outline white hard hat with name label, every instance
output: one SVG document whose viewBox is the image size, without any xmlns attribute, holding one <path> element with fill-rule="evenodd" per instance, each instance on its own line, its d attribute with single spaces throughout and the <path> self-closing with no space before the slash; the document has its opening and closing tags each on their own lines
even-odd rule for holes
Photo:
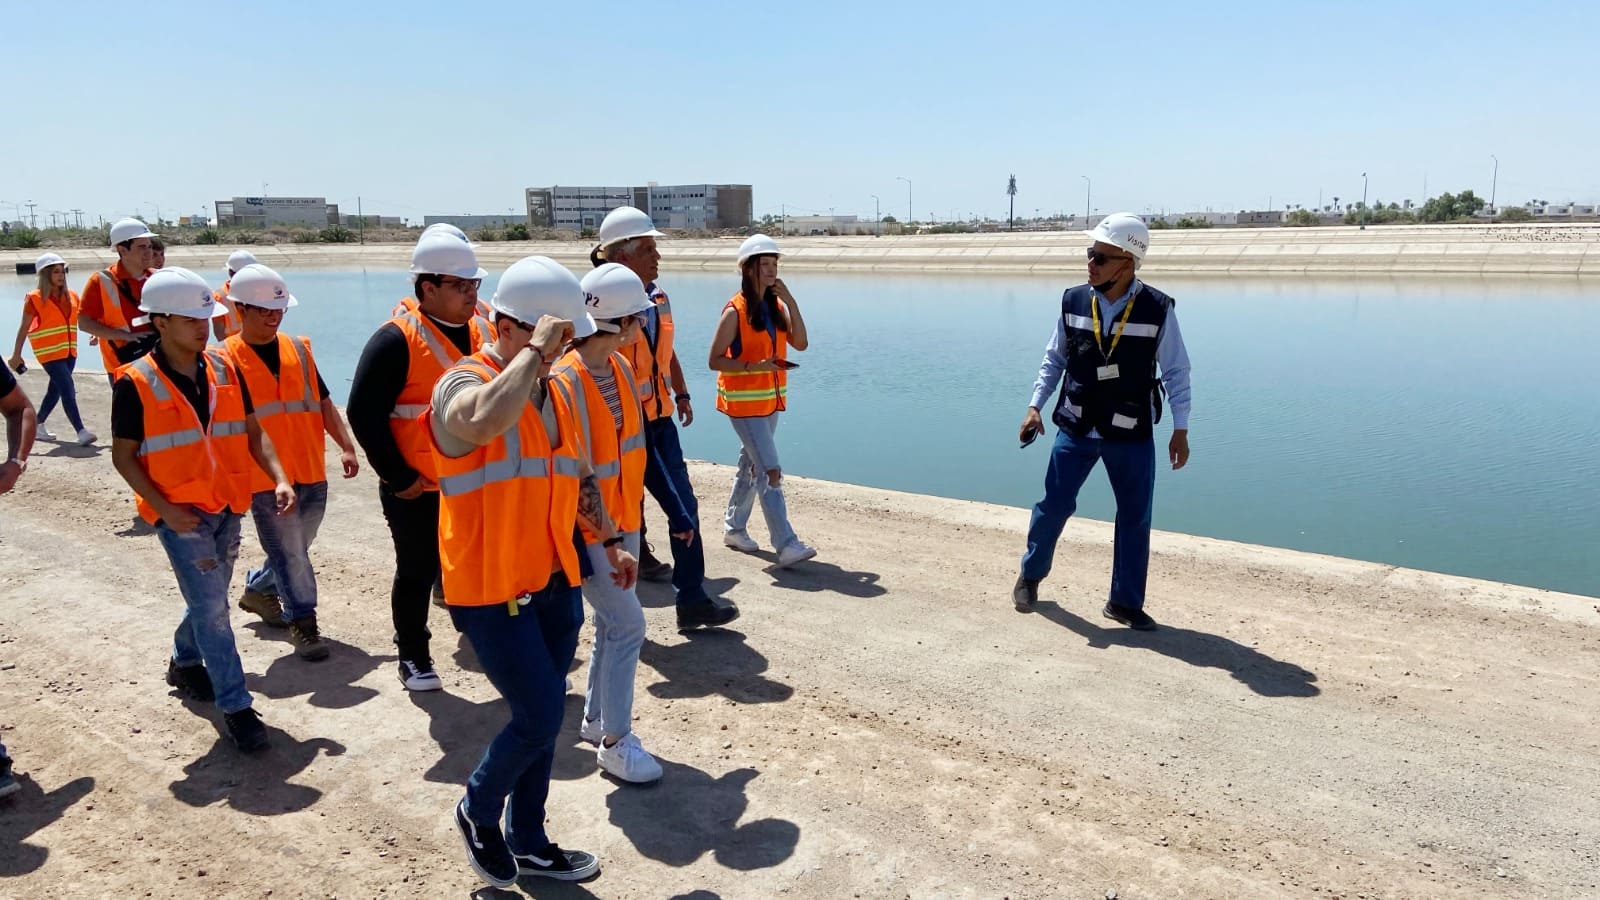
<svg viewBox="0 0 1600 900">
<path fill-rule="evenodd" d="M 120 219 L 111 226 L 109 237 L 109 246 L 114 247 L 122 243 L 140 238 L 157 237 L 154 233 L 149 230 L 146 223 L 136 218 L 129 218 Z"/>
<path fill-rule="evenodd" d="M 447 275 L 465 279 L 483 279 L 488 273 L 479 266 L 472 245 L 447 232 L 441 231 L 422 237 L 414 247 L 410 271 L 413 276 L 424 274 Z"/>
<path fill-rule="evenodd" d="M 1093 229 L 1082 232 L 1096 242 L 1103 242 L 1127 251 L 1135 257 L 1135 268 L 1140 267 L 1149 247 L 1149 230 L 1145 223 L 1135 214 L 1120 212 L 1106 216 Z"/>
<path fill-rule="evenodd" d="M 211 288 L 201 276 L 186 268 L 171 266 L 155 271 L 145 283 L 141 295 L 139 309 L 148 315 L 135 320 L 134 325 L 149 321 L 148 316 L 158 314 L 175 315 L 198 319 L 211 319 L 226 315 L 226 307 L 215 301 Z"/>
<path fill-rule="evenodd" d="M 602 331 L 615 332 L 621 329 L 608 320 L 616 320 L 643 312 L 651 307 L 651 301 L 640 278 L 629 267 L 616 263 L 607 263 L 588 272 L 581 281 L 586 309 L 597 321 L 597 327 Z"/>
<path fill-rule="evenodd" d="M 246 266 L 258 263 L 257 259 L 250 250 L 237 249 L 230 254 L 227 260 L 226 268 L 231 275 L 240 271 Z"/>
<path fill-rule="evenodd" d="M 297 299 L 288 291 L 286 283 L 280 274 L 265 265 L 257 263 L 247 265 L 236 272 L 229 285 L 228 299 L 238 304 L 243 304 L 269 310 L 281 310 L 298 305 Z"/>
<path fill-rule="evenodd" d="M 663 237 L 663 233 L 656 230 L 650 217 L 639 209 L 629 206 L 623 206 L 612 210 L 603 219 L 599 229 L 599 248 L 603 250 L 617 243 L 639 237 Z"/>
<path fill-rule="evenodd" d="M 741 267 L 750 257 L 765 255 L 782 256 L 778 246 L 773 239 L 763 234 L 755 234 L 745 240 L 739 248 L 738 263 Z"/>
<path fill-rule="evenodd" d="M 572 322 L 575 337 L 586 337 L 596 333 L 595 321 L 585 309 L 584 292 L 577 277 L 559 263 L 544 256 L 529 256 L 516 262 L 504 272 L 489 303 L 493 310 L 531 326 L 542 316 L 549 315 Z"/>
<path fill-rule="evenodd" d="M 61 265 L 65 265 L 64 259 L 58 254 L 52 252 L 48 252 L 39 256 L 35 263 L 35 272 L 41 272 L 50 266 Z"/>
</svg>

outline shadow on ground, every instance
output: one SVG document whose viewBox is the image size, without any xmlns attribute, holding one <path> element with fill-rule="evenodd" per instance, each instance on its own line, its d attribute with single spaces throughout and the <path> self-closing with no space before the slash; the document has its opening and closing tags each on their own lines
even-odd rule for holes
<svg viewBox="0 0 1600 900">
<path fill-rule="evenodd" d="M 281 641 L 289 651 L 271 663 L 264 675 L 246 674 L 247 687 L 252 692 L 274 700 L 306 695 L 311 706 L 328 709 L 347 709 L 377 697 L 379 691 L 357 683 L 383 664 L 396 662 L 397 656 L 374 656 L 355 646 L 324 636 L 331 653 L 326 660 L 315 662 L 303 660 L 294 654 L 285 629 L 272 628 L 259 621 L 245 625 L 261 640 Z"/>
<path fill-rule="evenodd" d="M 511 712 L 500 698 L 478 702 L 444 691 L 407 692 L 407 699 L 429 716 L 429 733 L 441 752 L 441 756 L 424 775 L 425 780 L 441 783 L 464 785 L 480 760 L 487 745 L 509 720 Z"/>
<path fill-rule="evenodd" d="M 683 635 L 683 641 L 671 644 L 657 644 L 647 639 L 641 648 L 640 662 L 656 671 L 664 680 L 647 687 L 651 695 L 663 699 L 699 698 L 719 694 L 737 703 L 765 703 L 786 701 L 793 695 L 793 687 L 762 675 L 770 668 L 767 658 L 749 645 L 744 634 L 729 628 L 699 630 Z"/>
<path fill-rule="evenodd" d="M 1270 697 L 1311 697 L 1320 694 L 1315 673 L 1274 658 L 1221 636 L 1165 625 L 1153 632 L 1139 632 L 1114 624 L 1103 627 L 1067 611 L 1054 601 L 1040 600 L 1034 610 L 1044 618 L 1084 638 L 1090 647 L 1101 649 L 1116 646 L 1149 650 L 1195 666 L 1221 669 L 1259 695 Z"/>
<path fill-rule="evenodd" d="M 4 800 L 0 800 L 0 878 L 21 876 L 37 870 L 44 865 L 49 855 L 49 848 L 26 842 L 29 837 L 57 821 L 73 806 L 94 790 L 95 779 L 88 776 L 77 778 L 47 793 L 26 773 L 19 773 L 15 776 L 21 790 Z"/>
<path fill-rule="evenodd" d="M 639 581 L 637 591 L 642 607 L 649 609 L 675 608 L 676 603 L 674 589 L 670 583 Z M 705 589 L 709 596 L 717 598 L 726 598 L 737 602 L 737 598 L 731 598 L 727 596 L 740 580 L 734 577 L 708 578 L 703 581 Z"/>
<path fill-rule="evenodd" d="M 846 570 L 833 564 L 812 559 L 789 568 L 776 568 L 776 554 L 763 552 L 758 555 L 772 563 L 768 571 L 772 578 L 773 586 L 790 590 L 810 592 L 832 592 L 859 598 L 871 598 L 884 595 L 888 590 L 879 584 L 880 575 L 870 572 Z"/>
<path fill-rule="evenodd" d="M 653 785 L 619 787 L 606 797 L 610 819 L 643 856 L 677 867 L 691 865 L 709 852 L 721 866 L 745 872 L 775 866 L 791 857 L 799 840 L 800 826 L 787 820 L 768 818 L 737 824 L 749 806 L 745 787 L 760 774 L 755 768 L 741 768 L 715 778 L 703 771 L 659 757 L 665 776 Z"/>
<path fill-rule="evenodd" d="M 270 745 L 264 752 L 248 755 L 241 753 L 227 736 L 220 715 L 213 720 L 218 732 L 217 741 L 208 753 L 184 767 L 185 778 L 169 785 L 174 797 L 187 805 L 201 807 L 223 801 L 234 810 L 251 815 L 268 816 L 301 811 L 315 804 L 323 795 L 319 789 L 290 781 L 315 761 L 319 754 L 338 756 L 345 752 L 345 746 L 326 737 L 297 741 L 287 733 L 268 724 L 267 729 Z"/>
</svg>

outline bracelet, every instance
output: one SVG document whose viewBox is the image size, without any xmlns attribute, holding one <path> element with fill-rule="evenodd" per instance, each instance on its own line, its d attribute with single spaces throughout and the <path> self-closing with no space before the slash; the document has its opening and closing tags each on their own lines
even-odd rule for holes
<svg viewBox="0 0 1600 900">
<path fill-rule="evenodd" d="M 675 402 L 679 402 L 690 401 L 691 395 L 686 392 L 675 395 Z"/>
<path fill-rule="evenodd" d="M 611 538 L 607 539 L 602 542 L 602 546 L 607 549 L 622 544 L 625 539 L 621 536 L 614 536 Z"/>
</svg>

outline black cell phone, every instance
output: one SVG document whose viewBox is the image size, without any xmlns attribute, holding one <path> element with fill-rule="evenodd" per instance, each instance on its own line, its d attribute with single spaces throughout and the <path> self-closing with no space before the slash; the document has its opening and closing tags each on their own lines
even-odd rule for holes
<svg viewBox="0 0 1600 900">
<path fill-rule="evenodd" d="M 1042 433 L 1042 428 L 1030 428 L 1023 434 L 1019 450 L 1031 445 Z"/>
<path fill-rule="evenodd" d="M 792 369 L 797 368 L 800 364 L 784 359 L 774 359 L 772 363 L 782 369 Z"/>
</svg>

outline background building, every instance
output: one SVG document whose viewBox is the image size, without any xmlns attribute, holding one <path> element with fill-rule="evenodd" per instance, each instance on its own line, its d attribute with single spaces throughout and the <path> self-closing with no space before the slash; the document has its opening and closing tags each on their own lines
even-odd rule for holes
<svg viewBox="0 0 1600 900">
<path fill-rule="evenodd" d="M 708 184 L 663 186 L 651 183 L 644 186 L 555 186 L 526 189 L 527 224 L 531 227 L 549 227 L 578 231 L 597 228 L 608 212 L 622 206 L 633 206 L 648 213 L 658 227 L 693 229 L 743 228 L 751 225 L 752 189 L 750 185 L 722 185 Z"/>
<path fill-rule="evenodd" d="M 231 201 L 220 200 L 215 203 L 217 225 L 222 226 L 245 227 L 267 227 L 285 225 L 299 225 L 321 227 L 341 223 L 337 204 L 328 204 L 324 197 L 248 197 L 234 196 Z"/>
</svg>

